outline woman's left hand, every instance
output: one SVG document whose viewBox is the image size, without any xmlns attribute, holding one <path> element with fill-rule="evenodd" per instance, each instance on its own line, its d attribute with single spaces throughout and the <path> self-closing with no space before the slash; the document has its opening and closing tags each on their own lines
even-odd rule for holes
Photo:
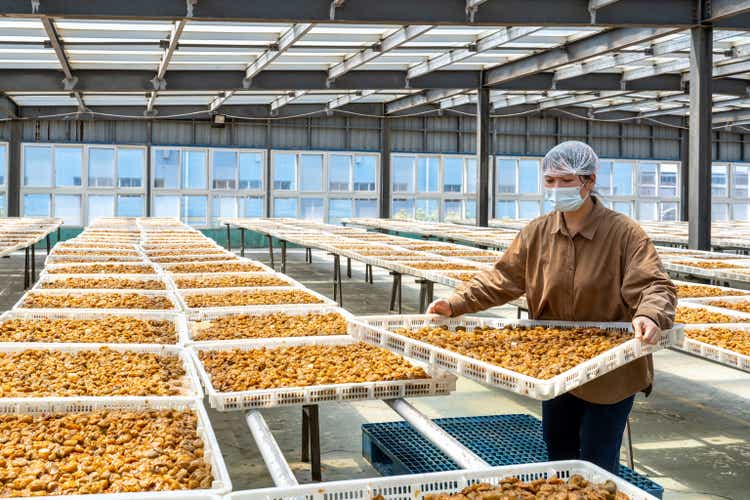
<svg viewBox="0 0 750 500">
<path fill-rule="evenodd" d="M 653 345 L 658 341 L 661 333 L 661 330 L 657 324 L 649 318 L 644 316 L 638 316 L 633 319 L 632 323 L 634 330 L 636 339 L 640 339 L 642 342 Z"/>
</svg>

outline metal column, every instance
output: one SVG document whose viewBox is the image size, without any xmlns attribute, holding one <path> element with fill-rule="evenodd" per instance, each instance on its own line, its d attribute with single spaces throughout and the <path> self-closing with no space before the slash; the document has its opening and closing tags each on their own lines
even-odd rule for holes
<svg viewBox="0 0 750 500">
<path fill-rule="evenodd" d="M 681 162 L 680 181 L 680 220 L 685 221 L 689 221 L 689 201 L 690 197 L 689 184 L 689 167 L 690 163 L 689 159 L 690 155 L 689 142 L 689 132 L 686 130 L 681 130 L 680 143 L 681 148 L 680 153 Z"/>
<path fill-rule="evenodd" d="M 489 159 L 490 153 L 489 149 L 490 143 L 490 89 L 486 87 L 481 87 L 478 89 L 476 135 L 477 141 L 476 149 L 478 172 L 477 202 L 476 213 L 477 218 L 476 223 L 478 226 L 487 227 L 489 220 Z"/>
<path fill-rule="evenodd" d="M 13 119 L 10 123 L 10 132 L 8 158 L 8 170 L 7 211 L 8 216 L 14 217 L 20 215 L 20 190 L 21 180 L 20 176 L 21 170 L 21 151 L 22 129 L 23 122 Z"/>
<path fill-rule="evenodd" d="M 391 119 L 384 116 L 381 120 L 381 129 L 380 174 L 379 214 L 380 218 L 390 218 L 391 196 L 391 136 L 390 132 L 391 124 Z"/>
<path fill-rule="evenodd" d="M 689 152 L 689 178 L 688 223 L 689 231 L 688 246 L 693 249 L 710 250 L 711 236 L 711 184 L 712 136 L 711 132 L 712 120 L 712 43 L 713 29 L 709 26 L 700 26 L 691 29 L 690 78 Z"/>
</svg>

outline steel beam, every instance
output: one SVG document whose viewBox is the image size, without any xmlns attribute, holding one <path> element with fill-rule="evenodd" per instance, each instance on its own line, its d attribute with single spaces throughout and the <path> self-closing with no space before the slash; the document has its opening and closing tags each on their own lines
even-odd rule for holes
<svg viewBox="0 0 750 500">
<path fill-rule="evenodd" d="M 0 92 L 0 118 L 18 118 L 18 108 L 16 104 L 12 99 Z"/>
<path fill-rule="evenodd" d="M 724 19 L 730 18 L 744 14 L 750 13 L 750 0 L 711 0 L 709 10 L 708 8 L 707 16 L 704 16 L 704 22 L 716 23 Z"/>
<path fill-rule="evenodd" d="M 341 76 L 347 73 L 404 44 L 416 38 L 429 31 L 433 27 L 430 25 L 414 25 L 403 27 L 383 39 L 375 46 L 364 49 L 350 57 L 330 68 L 328 75 L 329 81 L 334 81 Z"/>
<path fill-rule="evenodd" d="M 359 91 L 353 94 L 348 94 L 340 96 L 333 100 L 328 102 L 327 107 L 329 109 L 335 109 L 355 102 L 377 93 L 377 90 L 367 90 Z"/>
<path fill-rule="evenodd" d="M 380 168 L 380 188 L 378 201 L 380 218 L 390 218 L 391 210 L 391 119 L 386 116 L 381 117 L 380 156 L 381 163 Z M 385 114 L 385 109 L 382 113 Z"/>
<path fill-rule="evenodd" d="M 490 124 L 490 90 L 486 87 L 479 87 L 477 93 L 476 150 L 477 157 L 478 179 L 476 199 L 476 222 L 477 226 L 487 227 L 489 220 L 489 194 L 490 160 L 490 143 L 491 139 Z"/>
<path fill-rule="evenodd" d="M 7 200 L 7 212 L 8 216 L 15 217 L 20 215 L 21 170 L 22 172 L 21 164 L 23 133 L 23 122 L 18 120 L 11 120 L 9 125 L 10 131 L 8 149 Z"/>
<path fill-rule="evenodd" d="M 689 207 L 688 220 L 689 231 L 688 244 L 691 249 L 709 250 L 711 242 L 711 183 L 712 149 L 711 117 L 712 105 L 712 28 L 702 26 L 691 29 L 692 48 L 691 53 L 690 76 L 689 159 Z"/>
<path fill-rule="evenodd" d="M 690 160 L 689 137 L 690 135 L 688 131 L 680 130 L 680 137 L 681 141 L 680 146 L 681 172 L 680 170 L 680 220 L 685 221 L 689 221 L 689 204 L 690 196 L 689 183 L 690 175 L 689 170 Z"/>
<path fill-rule="evenodd" d="M 386 114 L 392 114 L 412 108 L 423 105 L 431 104 L 464 92 L 464 89 L 437 89 L 435 90 L 429 90 L 422 93 L 416 94 L 392 101 L 386 104 Z"/>
<path fill-rule="evenodd" d="M 280 36 L 275 45 L 267 50 L 259 56 L 245 68 L 245 79 L 250 80 L 268 66 L 295 43 L 307 34 L 312 28 L 314 24 L 308 23 L 294 24 L 289 30 Z"/>
<path fill-rule="evenodd" d="M 173 24 L 168 40 L 167 47 L 164 48 L 155 77 L 152 81 L 155 90 L 152 91 L 147 102 L 146 113 L 152 113 L 158 93 L 156 89 L 166 89 L 166 83 L 164 79 L 170 62 L 174 54 L 178 47 L 179 39 L 186 24 L 186 20 L 182 19 Z"/>
<path fill-rule="evenodd" d="M 602 32 L 570 43 L 564 46 L 553 48 L 547 51 L 501 65 L 488 71 L 485 84 L 490 86 L 509 81 L 525 76 L 546 71 L 554 70 L 562 66 L 623 49 L 635 44 L 643 43 L 662 36 L 675 32 L 674 28 L 621 28 Z"/>
<path fill-rule="evenodd" d="M 464 25 L 467 21 L 466 3 L 459 1 L 389 0 L 349 0 L 335 11 L 335 19 L 331 19 L 331 0 L 287 0 L 274 2 L 264 1 L 200 1 L 192 5 L 192 15 L 188 15 L 185 0 L 130 0 L 126 2 L 115 0 L 102 0 L 95 3 L 64 0 L 42 0 L 35 11 L 30 0 L 3 0 L 3 14 L 10 16 L 34 16 L 43 15 L 81 19 L 93 18 L 128 19 L 152 19 L 171 20 L 188 17 L 196 20 L 275 23 L 350 23 L 407 25 L 414 24 Z M 478 10 L 473 20 L 474 24 L 488 26 L 535 25 L 552 26 L 591 25 L 589 2 L 578 0 L 505 0 L 485 2 Z M 608 26 L 692 26 L 695 21 L 692 0 L 629 0 L 610 5 L 598 12 L 596 22 Z"/>
<path fill-rule="evenodd" d="M 61 42 L 53 21 L 48 16 L 42 16 L 40 19 L 46 34 L 55 53 L 63 73 L 65 77 L 62 83 L 65 90 L 71 91 L 78 104 L 79 111 L 85 110 L 86 106 L 79 91 L 75 89 L 78 80 L 73 74 L 68 59 Z"/>
<path fill-rule="evenodd" d="M 309 92 L 302 90 L 298 90 L 279 97 L 273 100 L 270 105 L 272 113 L 277 112 L 281 108 L 293 102 L 307 94 Z"/>
</svg>

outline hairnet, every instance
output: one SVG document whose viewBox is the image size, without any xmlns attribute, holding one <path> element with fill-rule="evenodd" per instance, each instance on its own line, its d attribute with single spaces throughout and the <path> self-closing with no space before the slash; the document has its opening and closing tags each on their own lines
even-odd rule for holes
<svg viewBox="0 0 750 500">
<path fill-rule="evenodd" d="M 595 174 L 598 168 L 598 158 L 595 152 L 588 144 L 578 141 L 567 141 L 559 144 L 551 149 L 545 156 L 542 162 L 542 171 L 543 175 L 557 176 L 570 175 L 590 175 Z"/>
</svg>

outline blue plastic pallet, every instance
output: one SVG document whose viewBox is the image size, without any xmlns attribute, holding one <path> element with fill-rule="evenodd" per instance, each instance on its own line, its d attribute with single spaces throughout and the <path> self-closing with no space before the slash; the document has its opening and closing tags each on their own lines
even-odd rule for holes
<svg viewBox="0 0 750 500">
<path fill-rule="evenodd" d="M 527 414 L 509 414 L 488 416 L 434 419 L 434 422 L 489 464 L 497 466 L 548 461 L 546 447 L 543 440 L 541 421 Z M 459 468 L 454 462 L 405 421 L 362 425 L 362 455 L 382 476 L 455 470 Z M 639 474 L 624 465 L 620 465 L 619 476 L 639 488 L 661 499 L 664 489 L 646 477 Z"/>
</svg>

